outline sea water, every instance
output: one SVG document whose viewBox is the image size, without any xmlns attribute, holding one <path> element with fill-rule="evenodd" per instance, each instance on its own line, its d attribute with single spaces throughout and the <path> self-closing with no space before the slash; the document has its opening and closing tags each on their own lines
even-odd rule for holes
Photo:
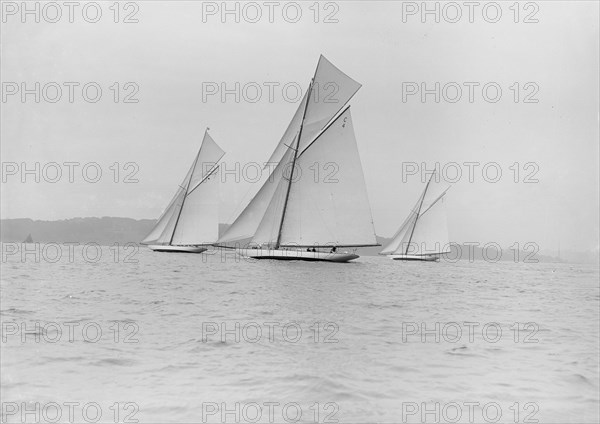
<svg viewBox="0 0 600 424">
<path fill-rule="evenodd" d="M 104 247 L 100 255 L 77 248 L 53 261 L 49 255 L 4 255 L 2 262 L 1 303 L 2 333 L 1 356 L 2 422 L 130 422 L 153 423 L 243 422 L 306 423 L 493 422 L 598 423 L 599 373 L 599 274 L 597 265 L 469 261 L 429 263 L 401 262 L 382 257 L 362 257 L 348 264 L 243 260 L 231 253 L 206 255 L 157 253 L 146 249 L 132 250 Z"/>
</svg>

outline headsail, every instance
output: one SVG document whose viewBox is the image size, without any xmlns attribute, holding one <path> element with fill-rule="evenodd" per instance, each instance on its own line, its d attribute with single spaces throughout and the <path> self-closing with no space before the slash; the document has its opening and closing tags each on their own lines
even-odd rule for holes
<svg viewBox="0 0 600 424">
<path fill-rule="evenodd" d="M 381 254 L 396 254 L 425 255 L 449 253 L 449 241 L 445 210 L 444 209 L 444 197 L 450 186 L 443 187 L 433 181 L 435 173 L 433 173 L 417 203 L 389 244 L 382 250 Z"/>
<path fill-rule="evenodd" d="M 261 222 L 270 204 L 276 196 L 275 194 L 283 178 L 284 172 L 289 173 L 289 164 L 294 150 L 288 149 L 284 156 L 259 191 L 233 223 L 220 238 L 218 243 L 227 243 L 234 242 L 254 237 Z"/>
<path fill-rule="evenodd" d="M 206 131 L 204 138 L 193 164 L 168 207 L 158 220 L 151 232 L 141 243 L 148 244 L 193 245 L 213 243 L 218 237 L 218 201 L 217 197 L 218 169 L 218 161 L 223 157 L 224 152 L 214 141 Z"/>
<path fill-rule="evenodd" d="M 169 244 L 172 235 L 176 217 L 178 216 L 185 193 L 185 188 L 189 179 L 191 168 L 186 177 L 177 190 L 173 198 L 167 207 L 158 219 L 155 225 L 151 231 L 142 242 L 142 244 Z"/>
</svg>

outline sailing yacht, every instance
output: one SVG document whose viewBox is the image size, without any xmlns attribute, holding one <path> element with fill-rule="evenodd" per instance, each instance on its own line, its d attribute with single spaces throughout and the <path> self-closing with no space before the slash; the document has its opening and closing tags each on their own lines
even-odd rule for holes
<svg viewBox="0 0 600 424">
<path fill-rule="evenodd" d="M 435 170 L 427 183 L 423 192 L 415 205 L 389 244 L 385 246 L 380 255 L 388 255 L 391 259 L 398 260 L 427 261 L 438 261 L 440 256 L 450 252 L 450 244 L 448 240 L 448 232 L 444 204 L 444 197 L 450 186 L 440 188 L 438 184 L 432 183 L 435 174 Z"/>
<path fill-rule="evenodd" d="M 209 134 L 207 128 L 200 148 L 191 167 L 182 183 L 178 188 L 175 195 L 148 235 L 142 242 L 154 251 L 165 252 L 200 253 L 207 250 L 207 246 L 215 242 L 218 237 L 218 163 L 225 153 L 214 141 Z"/>
<path fill-rule="evenodd" d="M 282 138 L 271 156 L 269 163 L 277 164 L 260 189 L 218 241 L 221 246 L 250 239 L 245 248 L 238 249 L 239 255 L 259 259 L 346 262 L 358 258 L 356 254 L 343 249 L 367 246 L 378 246 L 376 238 L 349 106 L 345 106 L 362 85 L 346 75 L 321 55 L 313 78 L 296 112 Z M 331 163 L 336 171 L 332 178 L 327 178 L 323 175 L 315 179 L 314 167 L 322 169 Z M 335 89 L 334 99 L 324 93 Z"/>
</svg>

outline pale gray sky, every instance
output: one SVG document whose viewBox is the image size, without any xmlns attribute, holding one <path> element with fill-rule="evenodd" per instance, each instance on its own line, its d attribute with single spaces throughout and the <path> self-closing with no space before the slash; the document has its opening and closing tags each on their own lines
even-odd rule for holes
<svg viewBox="0 0 600 424">
<path fill-rule="evenodd" d="M 377 233 L 391 237 L 424 187 L 415 175 L 402 182 L 402 162 L 433 163 L 496 162 L 504 175 L 498 183 L 485 182 L 478 166 L 473 184 L 468 181 L 467 167 L 446 198 L 451 241 L 499 242 L 503 246 L 534 241 L 543 249 L 598 249 L 598 172 L 599 150 L 598 117 L 598 2 L 535 2 L 538 10 L 521 8 L 517 24 L 511 2 L 501 2 L 502 16 L 497 23 L 487 23 L 478 7 L 471 23 L 466 15 L 457 23 L 445 22 L 456 13 L 448 8 L 438 24 L 428 14 L 423 24 L 420 14 L 403 17 L 403 2 L 337 2 L 336 24 L 322 22 L 335 8 L 321 4 L 318 24 L 314 22 L 313 2 L 301 3 L 303 15 L 298 23 L 286 23 L 277 7 L 271 24 L 265 15 L 259 23 L 235 22 L 232 15 L 222 24 L 220 14 L 203 17 L 201 2 L 137 2 L 139 23 L 113 23 L 112 2 L 101 2 L 103 15 L 97 24 L 86 23 L 78 9 L 71 24 L 66 16 L 56 23 L 37 22 L 4 12 L 2 28 L 2 81 L 28 84 L 56 82 L 98 82 L 104 93 L 98 103 L 87 103 L 76 88 L 74 103 L 68 103 L 66 86 L 61 101 L 35 103 L 32 94 L 22 103 L 18 95 L 8 96 L 2 104 L 2 162 L 33 163 L 98 162 L 104 173 L 98 184 L 85 183 L 78 167 L 72 184 L 65 173 L 58 183 L 21 181 L 19 176 L 8 175 L 2 186 L 2 217 L 52 220 L 83 216 L 157 217 L 171 197 L 194 157 L 206 126 L 226 153 L 227 163 L 266 162 L 298 105 L 284 100 L 279 87 L 271 104 L 265 87 L 261 101 L 236 103 L 231 95 L 224 104 L 217 95 L 202 101 L 203 82 L 236 83 L 295 82 L 307 87 L 321 53 L 363 86 L 350 103 Z M 403 82 L 427 83 L 428 88 L 453 82 L 463 86 L 463 98 L 455 103 L 411 96 L 403 103 Z M 231 182 L 223 186 L 221 221 L 231 222 L 237 205 L 251 185 Z M 138 84 L 137 104 L 113 103 L 113 82 Z M 121 171 L 119 183 L 113 183 L 112 163 L 136 162 L 138 183 L 124 184 L 123 179 L 133 168 Z M 481 95 L 481 86 L 490 82 L 500 85 L 503 97 L 496 103 L 487 102 Z M 478 82 L 473 103 L 469 103 L 466 82 Z M 538 183 L 524 184 L 522 179 L 536 169 Z M 538 103 L 522 102 L 536 86 Z M 517 161 L 522 168 L 516 184 L 511 165 Z M 514 103 L 515 81 L 520 87 L 519 103 Z M 522 23 L 528 15 L 539 23 Z M 522 169 L 530 161 L 537 165 Z"/>
</svg>

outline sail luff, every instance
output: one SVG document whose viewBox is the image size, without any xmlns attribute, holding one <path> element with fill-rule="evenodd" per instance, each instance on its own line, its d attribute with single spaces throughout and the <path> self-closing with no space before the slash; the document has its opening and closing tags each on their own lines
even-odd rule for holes
<svg viewBox="0 0 600 424">
<path fill-rule="evenodd" d="M 202 149 L 202 145 L 197 154 L 191 169 L 190 177 L 188 181 L 186 186 L 184 195 L 178 214 L 175 224 L 173 228 L 173 231 L 170 238 L 169 245 L 171 245 L 176 231 L 177 225 L 181 216 L 188 193 L 189 188 L 191 184 L 192 178 Z M 206 130 L 205 133 L 206 135 Z"/>
<path fill-rule="evenodd" d="M 314 76 L 309 86 L 309 90 L 307 94 L 307 98 L 296 143 L 296 147 L 294 148 L 294 152 L 287 190 L 282 212 L 275 249 L 279 248 L 281 239 L 281 235 L 286 213 L 287 206 L 289 199 L 290 192 L 292 185 L 294 171 L 298 154 L 298 151 L 300 147 L 300 142 L 306 114 L 314 81 Z M 315 73 L 316 76 L 316 70 Z"/>
<path fill-rule="evenodd" d="M 419 208 L 416 215 L 415 222 L 412 228 L 410 237 L 409 238 L 406 249 L 405 254 L 408 254 L 409 247 L 413 237 L 415 229 L 416 228 L 423 202 L 424 201 L 427 190 L 435 173 L 434 171 L 431 176 L 423 192 L 419 206 Z"/>
<path fill-rule="evenodd" d="M 177 206 L 177 202 L 182 193 L 184 189 L 183 184 L 190 178 L 191 174 L 191 168 L 186 175 L 181 185 L 179 185 L 175 194 L 172 199 L 157 220 L 149 234 L 145 237 L 141 244 L 151 244 L 160 240 L 164 232 L 167 227 L 172 215 L 174 210 Z M 159 243 L 163 245 L 163 242 Z"/>
</svg>

